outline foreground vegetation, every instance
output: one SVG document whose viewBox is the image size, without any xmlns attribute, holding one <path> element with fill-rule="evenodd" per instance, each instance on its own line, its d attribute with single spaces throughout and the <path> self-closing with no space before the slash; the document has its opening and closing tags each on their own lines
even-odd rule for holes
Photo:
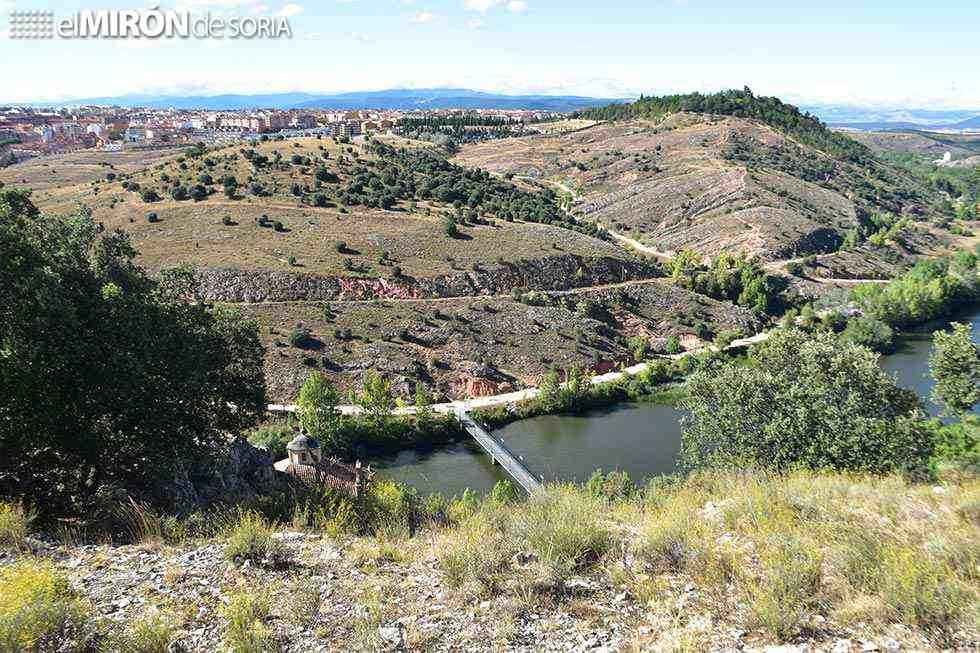
<svg viewBox="0 0 980 653">
<path fill-rule="evenodd" d="M 371 534 L 301 521 L 270 522 L 249 513 L 233 519 L 210 540 L 176 539 L 162 549 L 159 537 L 144 538 L 167 560 L 194 550 L 199 558 L 218 542 L 226 561 L 214 560 L 220 597 L 217 601 L 177 600 L 140 578 L 137 582 L 148 602 L 125 610 L 126 626 L 117 626 L 118 613 L 78 587 L 78 580 L 105 573 L 97 559 L 68 547 L 55 559 L 16 553 L 17 563 L 0 568 L 0 640 L 28 650 L 58 643 L 70 650 L 90 649 L 160 651 L 177 639 L 198 650 L 193 631 L 208 628 L 232 650 L 269 651 L 324 642 L 350 649 L 384 648 L 379 632 L 394 619 L 414 623 L 434 609 L 427 593 L 436 589 L 453 607 L 440 614 L 436 631 L 409 630 L 406 637 L 419 649 L 472 636 L 458 645 L 471 649 L 556 644 L 568 635 L 561 629 L 535 632 L 533 641 L 523 639 L 534 620 L 571 619 L 575 628 L 596 628 L 595 611 L 611 608 L 621 646 L 665 650 L 732 645 L 730 631 L 740 630 L 743 645 L 801 641 L 829 647 L 838 637 L 874 641 L 898 635 L 902 646 L 920 649 L 976 645 L 978 635 L 974 618 L 980 594 L 976 573 L 979 487 L 975 478 L 949 479 L 940 486 L 914 485 L 900 477 L 801 472 L 784 475 L 716 470 L 636 487 L 624 475 L 596 475 L 586 486 L 551 486 L 528 502 L 516 502 L 503 491 L 481 500 L 467 496 L 443 505 L 416 501 L 388 513 Z M 335 577 L 327 594 L 299 590 L 324 572 Z M 304 530 L 310 539 L 281 539 L 275 532 L 284 527 Z M 333 563 L 320 557 L 326 550 L 338 550 Z M 404 528 L 412 519 L 420 526 L 414 531 Z M 419 584 L 396 581 L 417 576 Z M 130 565 L 126 577 L 141 573 Z M 113 555 L 129 555 L 123 546 Z"/>
</svg>

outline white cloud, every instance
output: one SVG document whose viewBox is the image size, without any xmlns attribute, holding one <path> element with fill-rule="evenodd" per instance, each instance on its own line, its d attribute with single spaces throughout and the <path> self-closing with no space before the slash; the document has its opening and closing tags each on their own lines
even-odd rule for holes
<svg viewBox="0 0 980 653">
<path fill-rule="evenodd" d="M 304 11 L 304 7 L 298 4 L 294 3 L 286 3 L 278 13 L 279 16 L 288 17 L 296 16 Z"/>
<path fill-rule="evenodd" d="M 435 18 L 435 16 L 432 12 L 426 11 L 420 11 L 411 18 L 411 22 L 418 24 L 424 24 L 432 22 Z"/>
<path fill-rule="evenodd" d="M 267 14 L 271 8 L 265 4 L 260 4 L 256 5 L 249 10 L 251 14 L 256 15 L 263 14 Z"/>
<path fill-rule="evenodd" d="M 348 33 L 348 38 L 363 44 L 370 44 L 374 42 L 372 38 L 362 33 L 354 32 Z"/>
<path fill-rule="evenodd" d="M 468 10 L 480 13 L 485 14 L 492 9 L 503 6 L 509 11 L 513 13 L 523 13 L 528 7 L 526 0 L 464 0 L 464 7 Z"/>
<path fill-rule="evenodd" d="M 475 30 L 480 29 L 486 25 L 483 19 L 477 18 L 473 18 L 467 21 L 466 25 L 468 29 Z"/>
<path fill-rule="evenodd" d="M 196 10 L 216 8 L 230 9 L 243 8 L 250 8 L 262 4 L 261 0 L 180 0 L 177 4 L 177 9 L 182 10 Z"/>
<path fill-rule="evenodd" d="M 464 5 L 467 10 L 485 13 L 491 9 L 502 4 L 505 0 L 465 0 Z"/>
</svg>

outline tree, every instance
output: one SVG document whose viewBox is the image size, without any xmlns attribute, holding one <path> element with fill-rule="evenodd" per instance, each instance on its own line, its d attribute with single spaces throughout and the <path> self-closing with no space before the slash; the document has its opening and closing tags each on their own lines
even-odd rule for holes
<svg viewBox="0 0 980 653">
<path fill-rule="evenodd" d="M 890 353 L 895 350 L 894 337 L 894 331 L 885 323 L 875 318 L 867 316 L 861 316 L 848 321 L 840 337 L 845 341 L 866 347 L 878 353 Z"/>
<path fill-rule="evenodd" d="M 452 216 L 447 216 L 444 221 L 444 225 L 443 226 L 445 235 L 450 238 L 456 238 L 459 234 L 456 221 Z"/>
<path fill-rule="evenodd" d="M 890 377 L 880 369 L 875 354 L 855 344 L 843 344 L 832 334 L 824 332 L 813 336 L 794 329 L 776 332 L 756 353 L 757 365 L 744 366 L 718 361 L 694 373 L 688 383 L 689 397 L 681 403 L 691 414 L 684 421 L 682 460 L 689 469 L 715 465 L 749 464 L 777 470 L 788 470 L 798 467 L 883 473 L 902 470 L 916 476 L 927 476 L 934 445 L 929 425 L 921 418 L 921 405 L 914 392 L 896 387 Z"/>
<path fill-rule="evenodd" d="M 936 331 L 933 336 L 933 351 L 929 359 L 930 371 L 935 382 L 932 392 L 932 399 L 938 404 L 942 405 L 949 415 L 961 415 L 970 411 L 980 399 L 980 350 L 973 341 L 970 325 L 953 322 L 951 331 Z"/>
<path fill-rule="evenodd" d="M 228 436 L 255 424 L 265 407 L 263 351 L 255 323 L 228 309 L 215 309 L 183 299 L 192 295 L 193 275 L 187 270 L 171 271 L 155 281 L 134 264 L 136 252 L 123 232 L 101 234 L 89 214 L 40 216 L 24 191 L 8 190 L 0 193 L 0 319 L 0 495 L 24 498 L 46 514 L 95 514 L 102 505 L 97 498 L 121 491 L 161 502 L 169 498 L 163 486 L 177 475 L 211 462 L 227 444 Z"/>
<path fill-rule="evenodd" d="M 311 435 L 319 440 L 325 449 L 335 448 L 339 444 L 341 415 L 337 409 L 340 401 L 339 393 L 326 376 L 318 372 L 312 372 L 301 388 L 297 401 L 300 422 L 303 428 Z"/>
<path fill-rule="evenodd" d="M 364 378 L 362 393 L 358 398 L 357 402 L 363 410 L 368 420 L 379 433 L 385 430 L 395 404 L 391 381 L 374 372 L 367 372 Z"/>
</svg>

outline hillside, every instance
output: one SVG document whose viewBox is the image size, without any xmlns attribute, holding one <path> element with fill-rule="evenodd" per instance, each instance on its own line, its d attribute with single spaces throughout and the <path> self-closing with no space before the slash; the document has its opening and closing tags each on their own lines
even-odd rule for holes
<svg viewBox="0 0 980 653">
<path fill-rule="evenodd" d="M 611 120 L 570 134 L 521 138 L 466 146 L 455 159 L 462 164 L 518 176 L 541 185 L 564 190 L 570 196 L 572 213 L 584 222 L 600 223 L 615 233 L 631 236 L 653 250 L 668 254 L 689 248 L 707 255 L 732 248 L 773 261 L 856 247 L 870 235 L 908 215 L 915 224 L 902 231 L 902 245 L 860 245 L 864 257 L 891 257 L 886 248 L 903 255 L 940 246 L 944 237 L 928 222 L 943 215 L 945 196 L 910 173 L 880 161 L 868 148 L 777 101 L 734 92 L 717 96 L 673 96 L 582 112 L 582 118 Z M 692 109 L 716 113 L 692 113 Z"/>
<path fill-rule="evenodd" d="M 419 382 L 453 398 L 474 388 L 520 387 L 536 383 L 549 367 L 579 365 L 601 369 L 633 360 L 628 338 L 638 336 L 662 345 L 666 337 L 737 329 L 748 334 L 758 326 L 758 318 L 745 311 L 663 283 L 645 284 L 661 273 L 640 257 L 601 237 L 594 228 L 569 222 L 557 208 L 551 191 L 523 188 L 490 175 L 455 167 L 425 145 L 397 139 L 370 143 L 341 143 L 328 139 L 299 139 L 179 153 L 83 153 L 21 164 L 4 171 L 0 181 L 37 189 L 31 198 L 45 211 L 65 213 L 84 205 L 105 230 L 123 229 L 129 235 L 142 265 L 155 273 L 184 264 L 195 270 L 197 293 L 206 300 L 236 304 L 259 319 L 266 348 L 266 374 L 273 401 L 293 401 L 299 386 L 314 368 L 328 374 L 342 388 L 356 388 L 367 371 L 381 367 L 391 375 L 400 394 L 410 395 Z M 549 305 L 531 309 L 539 315 L 528 324 L 528 303 Z M 533 289 L 554 294 L 521 297 Z M 582 319 L 591 310 L 599 319 Z"/>
<path fill-rule="evenodd" d="M 431 144 L 389 136 L 373 139 L 271 139 L 212 149 L 78 153 L 29 161 L 0 171 L 0 182 L 34 189 L 32 199 L 44 212 L 69 213 L 83 206 L 104 231 L 125 230 L 138 254 L 138 262 L 154 274 L 183 265 L 193 270 L 196 294 L 205 301 L 237 305 L 260 322 L 271 401 L 291 402 L 310 371 L 319 370 L 344 390 L 357 388 L 371 369 L 384 371 L 404 398 L 422 384 L 446 399 L 535 385 L 550 368 L 580 366 L 601 372 L 636 360 L 636 351 L 662 350 L 671 335 L 693 349 L 725 331 L 750 335 L 763 327 L 767 311 L 781 311 L 783 281 L 764 284 L 772 296 L 735 306 L 739 292 L 707 296 L 665 280 L 663 258 L 686 249 L 712 255 L 733 249 L 765 261 L 752 274 L 780 274 L 806 260 L 804 276 L 792 278 L 790 292 L 819 296 L 839 280 L 891 278 L 919 254 L 944 248 L 952 238 L 930 220 L 942 207 L 943 193 L 910 172 L 881 162 L 865 147 L 831 132 L 779 105 L 760 119 L 668 111 L 680 99 L 661 104 L 645 98 L 633 118 L 621 104 L 613 110 L 624 119 L 596 123 L 601 114 L 558 124 L 538 135 L 466 146 L 452 161 Z M 736 109 L 709 101 L 712 110 Z"/>
<path fill-rule="evenodd" d="M 505 494 L 479 503 L 474 498 L 437 502 L 398 512 L 413 499 L 385 484 L 388 499 L 378 505 L 374 535 L 357 534 L 341 519 L 294 515 L 291 526 L 268 527 L 259 517 L 226 513 L 182 521 L 163 519 L 145 510 L 128 510 L 134 544 L 65 544 L 11 528 L 0 543 L 0 623 L 27 648 L 33 641 L 50 641 L 86 650 L 153 651 L 179 650 L 344 651 L 448 650 L 493 651 L 742 650 L 751 652 L 975 650 L 977 644 L 975 559 L 977 483 L 911 486 L 900 479 L 804 473 L 773 477 L 744 473 L 704 475 L 636 490 L 617 476 L 601 477 L 587 489 L 551 487 L 534 501 L 508 503 Z M 35 619 L 9 620 L 20 609 Z"/>
</svg>

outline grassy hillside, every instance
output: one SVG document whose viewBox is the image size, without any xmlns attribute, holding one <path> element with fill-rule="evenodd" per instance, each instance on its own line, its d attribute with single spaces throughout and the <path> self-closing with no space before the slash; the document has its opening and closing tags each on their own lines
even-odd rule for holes
<svg viewBox="0 0 980 653">
<path fill-rule="evenodd" d="M 637 361 L 637 342 L 647 343 L 644 351 L 663 350 L 668 336 L 679 336 L 686 344 L 699 335 L 707 341 L 723 330 L 748 335 L 761 327 L 761 320 L 749 311 L 672 286 L 665 278 L 651 282 L 550 293 L 529 293 L 517 298 L 457 298 L 442 300 L 268 304 L 250 306 L 247 311 L 258 319 L 262 335 L 271 354 L 267 356 L 266 375 L 270 396 L 291 401 L 312 370 L 319 370 L 344 389 L 358 388 L 367 373 L 380 372 L 393 381 L 397 393 L 411 396 L 415 382 L 435 389 L 440 396 L 465 396 L 467 378 L 484 379 L 486 388 L 501 392 L 537 385 L 550 369 L 590 368 L 603 370 Z"/>
<path fill-rule="evenodd" d="M 547 195 L 524 191 L 499 180 L 469 179 L 434 155 L 337 143 L 331 140 L 305 139 L 267 142 L 187 154 L 133 172 L 106 168 L 97 179 L 82 173 L 50 182 L 39 168 L 12 167 L 6 174 L 20 185 L 42 189 L 31 198 L 44 210 L 65 212 L 81 204 L 90 208 L 95 219 L 109 229 L 122 228 L 131 234 L 146 266 L 156 269 L 187 263 L 199 267 L 287 270 L 324 275 L 364 277 L 390 276 L 396 266 L 409 276 L 432 277 L 475 265 L 537 258 L 558 252 L 587 257 L 625 257 L 621 251 L 595 238 L 565 228 Z M 450 214 L 457 221 L 457 237 L 447 237 L 445 224 Z M 396 172 L 412 169 L 412 185 Z M 479 192 L 481 204 L 468 205 L 471 193 Z M 463 190 L 464 211 L 453 204 Z M 225 192 L 227 178 L 234 178 L 233 192 Z"/>
</svg>

